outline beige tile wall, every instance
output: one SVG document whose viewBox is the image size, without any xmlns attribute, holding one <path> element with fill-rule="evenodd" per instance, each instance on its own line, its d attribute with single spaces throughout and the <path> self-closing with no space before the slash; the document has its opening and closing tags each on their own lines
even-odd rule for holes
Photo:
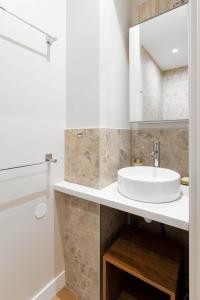
<svg viewBox="0 0 200 300">
<path fill-rule="evenodd" d="M 100 184 L 101 188 L 102 188 L 112 183 L 117 180 L 117 171 L 121 168 L 125 167 L 130 166 L 130 159 L 131 141 L 131 137 L 130 130 L 106 129 L 101 129 L 100 132 Z"/>
<path fill-rule="evenodd" d="M 117 176 L 117 170 L 130 165 L 130 158 L 131 136 L 129 130 L 107 129 L 84 129 L 78 130 L 65 130 L 65 180 L 79 184 L 95 188 L 103 188 L 116 180 Z"/>
<path fill-rule="evenodd" d="M 65 130 L 65 180 L 71 182 L 87 186 L 96 188 L 100 188 L 99 174 L 100 170 L 100 165 L 99 161 L 100 155 L 100 150 L 99 129 L 83 129 L 79 130 L 75 129 L 70 130 Z"/>
<path fill-rule="evenodd" d="M 188 175 L 188 130 L 186 125 L 184 128 L 165 127 L 160 128 L 160 124 L 158 128 L 132 128 L 132 130 L 100 129 L 68 130 L 65 131 L 66 144 L 65 149 L 66 153 L 65 178 L 70 181 L 89 186 L 100 188 L 105 186 L 116 180 L 117 170 L 122 167 L 130 165 L 130 156 L 143 158 L 145 166 L 153 164 L 149 154 L 152 150 L 152 141 L 157 137 L 161 143 L 161 166 L 171 168 L 178 171 L 183 175 Z M 124 226 L 126 226 L 127 214 L 123 212 L 70 196 L 66 196 L 65 200 L 64 237 L 64 251 L 66 271 L 66 286 L 77 294 L 81 300 L 98 300 L 102 299 L 102 270 L 102 257 Z"/>
<path fill-rule="evenodd" d="M 100 209 L 101 231 L 101 251 L 102 255 L 105 253 L 112 244 L 116 238 L 127 224 L 127 214 L 124 212 L 108 207 L 101 205 Z"/>
<path fill-rule="evenodd" d="M 157 128 L 132 130 L 132 158 L 142 158 L 144 165 L 152 165 L 153 162 L 150 153 L 153 151 L 152 146 L 153 140 L 157 139 L 160 141 L 161 161 L 161 167 L 168 168 L 175 170 L 181 174 L 181 176 L 188 176 L 189 161 L 188 144 L 188 127 L 182 128 Z"/>
<path fill-rule="evenodd" d="M 66 278 L 66 286 L 77 294 L 81 300 L 100 300 L 100 205 L 70 196 L 66 196 L 65 223 L 65 256 Z"/>
<path fill-rule="evenodd" d="M 141 47 L 141 57 L 142 79 L 142 84 L 143 102 L 142 109 L 143 113 L 142 120 L 146 121 L 151 120 L 161 120 L 162 118 L 162 84 L 163 78 L 162 71 L 159 66 L 151 56 L 147 50 L 142 46 Z"/>
<path fill-rule="evenodd" d="M 71 196 L 66 196 L 65 219 L 65 249 L 66 281 L 67 287 L 75 292 L 80 298 L 80 300 L 97 300 L 102 298 L 102 281 L 100 277 L 102 265 L 102 258 L 104 253 L 118 235 L 126 223 L 126 213 L 110 208 L 91 203 Z M 130 165 L 130 159 L 131 135 L 129 130 L 101 129 L 85 129 L 81 130 L 65 130 L 65 179 L 72 182 L 96 188 L 101 188 L 115 181 L 117 177 L 117 169 Z"/>
<path fill-rule="evenodd" d="M 110 246 L 119 234 L 126 224 L 126 213 L 107 207 L 93 203 L 67 195 L 65 199 L 65 212 L 64 235 L 64 251 L 66 274 L 66 286 L 76 294 L 79 298 L 79 300 L 98 300 L 102 299 L 102 270 L 102 262 L 104 253 Z"/>
<path fill-rule="evenodd" d="M 189 105 L 188 101 L 189 97 L 189 88 L 188 84 L 189 80 L 188 71 L 188 67 L 181 67 L 170 70 L 165 71 L 162 73 L 163 77 L 163 83 L 162 87 L 163 89 L 163 93 L 162 106 L 163 104 L 162 113 L 162 119 L 165 120 L 188 119 L 189 115 Z"/>
<path fill-rule="evenodd" d="M 181 127 L 167 127 L 143 128 L 128 130 L 104 129 L 65 130 L 65 180 L 87 186 L 97 188 L 102 188 L 116 181 L 118 169 L 131 165 L 131 159 L 138 158 L 142 158 L 145 165 L 152 165 L 152 159 L 150 155 L 152 151 L 152 143 L 154 139 L 159 139 L 161 146 L 161 166 L 167 168 L 174 169 L 183 176 L 188 176 L 189 153 L 188 152 L 188 125 Z"/>
</svg>

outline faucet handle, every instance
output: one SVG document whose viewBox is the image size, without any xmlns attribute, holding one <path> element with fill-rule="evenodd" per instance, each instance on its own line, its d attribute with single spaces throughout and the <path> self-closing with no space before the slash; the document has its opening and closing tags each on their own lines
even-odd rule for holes
<svg viewBox="0 0 200 300">
<path fill-rule="evenodd" d="M 154 141 L 153 139 L 153 145 L 160 145 L 160 143 L 159 139 L 155 139 Z"/>
<path fill-rule="evenodd" d="M 154 161 L 159 159 L 159 152 L 157 151 L 153 151 L 155 152 L 151 152 L 150 155 L 150 156 L 153 160 Z"/>
<path fill-rule="evenodd" d="M 153 143 L 153 152 L 155 153 L 156 152 L 160 152 L 160 142 L 157 138 L 157 140 L 154 140 Z"/>
</svg>

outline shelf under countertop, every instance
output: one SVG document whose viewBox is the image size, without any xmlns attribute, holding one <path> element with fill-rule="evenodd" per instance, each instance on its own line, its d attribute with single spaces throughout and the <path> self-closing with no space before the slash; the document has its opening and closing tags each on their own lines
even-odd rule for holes
<svg viewBox="0 0 200 300">
<path fill-rule="evenodd" d="M 114 183 L 100 190 L 72 183 L 66 181 L 62 181 L 54 184 L 54 190 L 60 192 L 83 199 L 83 201 L 86 200 L 113 208 L 135 215 L 156 221 L 165 224 L 188 231 L 189 231 L 189 191 L 188 187 L 181 186 L 182 191 L 182 195 L 180 199 L 173 202 L 158 204 L 146 203 L 132 200 L 125 197 L 119 194 L 117 187 L 117 182 Z"/>
</svg>

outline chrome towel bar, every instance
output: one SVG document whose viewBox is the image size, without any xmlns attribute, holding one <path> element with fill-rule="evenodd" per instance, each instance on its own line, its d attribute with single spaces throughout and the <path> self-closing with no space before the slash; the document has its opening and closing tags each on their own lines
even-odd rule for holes
<svg viewBox="0 0 200 300">
<path fill-rule="evenodd" d="M 45 157 L 45 161 L 43 161 L 35 163 L 28 164 L 11 167 L 5 168 L 0 169 L 0 173 L 2 171 L 6 171 L 16 169 L 30 167 L 34 166 L 41 165 L 48 163 L 57 163 L 57 159 L 54 159 L 52 154 L 46 154 Z"/>
<path fill-rule="evenodd" d="M 58 38 L 54 37 L 43 30 L 32 24 L 22 18 L 18 16 L 12 12 L 11 12 L 5 8 L 1 6 L 0 5 L 0 9 L 8 14 L 22 22 L 43 34 L 46 36 L 46 43 L 50 45 L 54 44 L 52 43 L 56 41 L 58 40 L 56 39 Z"/>
</svg>

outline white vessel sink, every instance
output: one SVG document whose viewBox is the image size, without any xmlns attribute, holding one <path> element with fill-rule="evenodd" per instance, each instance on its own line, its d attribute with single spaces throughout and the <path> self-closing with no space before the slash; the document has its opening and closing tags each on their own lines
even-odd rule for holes
<svg viewBox="0 0 200 300">
<path fill-rule="evenodd" d="M 119 193 L 128 198 L 135 200 L 144 202 L 157 203 L 162 203 L 174 201 L 178 199 L 181 195 L 180 182 L 180 175 L 176 172 L 172 170 L 161 168 L 149 167 L 142 166 L 138 167 L 130 167 L 122 169 L 118 171 L 118 189 Z"/>
</svg>

